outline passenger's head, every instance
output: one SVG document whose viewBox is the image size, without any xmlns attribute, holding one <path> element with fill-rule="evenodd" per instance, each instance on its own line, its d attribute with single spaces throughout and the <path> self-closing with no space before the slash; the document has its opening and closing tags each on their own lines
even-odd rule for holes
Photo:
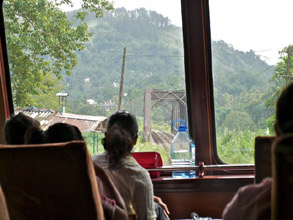
<svg viewBox="0 0 293 220">
<path fill-rule="evenodd" d="M 110 116 L 108 120 L 107 129 L 103 143 L 104 147 L 107 152 L 109 156 L 109 162 L 110 168 L 114 168 L 119 167 L 122 158 L 128 155 L 130 155 L 134 145 L 136 144 L 137 138 L 138 127 L 136 119 L 133 115 L 125 111 L 118 111 Z"/>
<path fill-rule="evenodd" d="M 41 128 L 37 127 L 29 127 L 25 133 L 24 140 L 24 144 L 38 144 L 49 143 L 48 138 L 46 134 Z"/>
<path fill-rule="evenodd" d="M 20 112 L 16 115 L 12 115 L 6 122 L 4 126 L 4 130 L 5 140 L 6 144 L 14 144 L 18 145 L 20 144 L 24 144 L 24 139 L 25 133 L 29 127 L 39 127 L 40 123 L 36 120 Z"/>
<path fill-rule="evenodd" d="M 137 120 L 136 120 L 135 116 L 130 113 L 126 111 L 117 111 L 117 112 L 111 115 L 108 120 L 107 127 L 107 131 L 114 125 L 118 125 L 125 130 L 130 133 L 130 134 L 134 141 L 137 138 L 138 128 Z"/>
<path fill-rule="evenodd" d="M 66 142 L 76 140 L 83 140 L 83 138 L 81 133 L 79 129 L 75 126 L 65 123 L 56 123 L 48 128 L 45 132 L 48 137 L 49 142 L 51 143 L 55 143 Z"/>
<path fill-rule="evenodd" d="M 293 133 L 293 83 L 290 83 L 284 90 L 279 97 L 277 101 L 276 110 L 276 122 L 275 126 L 277 134 L 292 133 Z"/>
</svg>

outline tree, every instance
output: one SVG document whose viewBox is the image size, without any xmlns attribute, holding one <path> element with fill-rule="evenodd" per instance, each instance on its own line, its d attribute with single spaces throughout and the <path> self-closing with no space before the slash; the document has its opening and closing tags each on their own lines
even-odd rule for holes
<svg viewBox="0 0 293 220">
<path fill-rule="evenodd" d="M 49 91 L 45 93 L 41 93 L 37 95 L 33 95 L 31 96 L 32 100 L 31 106 L 35 106 L 38 108 L 48 108 L 56 111 L 60 111 L 60 109 L 59 98 L 55 95 L 59 92 L 64 90 L 64 86 L 62 86 L 61 81 L 56 81 L 53 77 L 52 75 L 47 74 L 44 78 L 43 83 L 50 83 L 53 85 Z M 66 111 L 68 111 L 68 106 L 66 106 Z"/>
<path fill-rule="evenodd" d="M 254 130 L 255 127 L 253 122 L 250 116 L 247 112 L 234 111 L 230 113 L 229 113 L 226 118 L 222 124 L 222 130 L 224 130 L 226 128 L 231 131 L 235 130 L 236 131 L 240 131 L 244 129 L 242 128 L 249 128 L 250 130 Z"/>
<path fill-rule="evenodd" d="M 292 58 L 293 52 L 293 45 L 288 45 L 290 46 L 284 47 L 280 52 L 279 50 L 280 58 L 279 56 L 280 61 L 278 62 L 276 67 L 275 69 L 275 73 L 272 77 L 271 82 L 271 87 L 269 93 L 269 95 L 266 100 L 266 107 L 271 109 L 275 108 L 275 105 L 280 94 L 287 84 L 293 81 L 293 56 Z M 275 116 L 273 115 L 267 119 L 266 123 L 269 128 L 272 133 L 273 131 L 273 125 L 275 120 Z"/>
<path fill-rule="evenodd" d="M 87 25 L 84 21 L 87 13 L 85 11 L 76 13 L 74 20 L 70 22 L 65 13 L 61 11 L 60 6 L 65 5 L 72 5 L 72 0 L 32 0 L 28 1 L 16 0 L 4 1 L 3 7 L 4 11 L 6 34 L 12 85 L 15 104 L 20 107 L 31 105 L 33 103 L 32 96 L 48 92 L 54 87 L 54 83 L 46 83 L 46 75 L 51 75 L 56 80 L 62 80 L 62 70 L 69 76 L 73 69 L 77 64 L 77 57 L 74 52 L 84 49 L 84 42 L 88 41 L 91 35 L 88 31 Z M 112 4 L 105 0 L 100 0 L 96 1 L 90 0 L 83 0 L 81 7 L 91 12 L 95 12 L 96 17 L 102 17 L 104 9 L 109 10 L 113 8 Z"/>
<path fill-rule="evenodd" d="M 293 66 L 292 65 L 292 61 L 293 45 L 289 45 L 289 46 L 284 48 L 283 50 L 279 52 L 281 56 L 280 57 L 281 61 L 282 60 L 279 64 L 276 69 L 276 76 L 285 78 L 286 84 L 287 85 L 292 79 L 292 70 Z"/>
</svg>

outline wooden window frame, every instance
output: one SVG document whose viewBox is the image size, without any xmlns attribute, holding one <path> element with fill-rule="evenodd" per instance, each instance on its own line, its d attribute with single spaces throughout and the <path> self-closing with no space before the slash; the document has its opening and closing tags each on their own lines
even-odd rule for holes
<svg viewBox="0 0 293 220">
<path fill-rule="evenodd" d="M 211 42 L 209 22 L 209 15 L 208 0 L 181 0 L 183 29 L 184 49 L 187 99 L 188 114 L 190 129 L 190 134 L 196 142 L 196 153 L 198 162 L 202 161 L 206 164 L 216 164 L 221 162 L 216 153 L 214 113 L 213 90 L 213 85 L 211 67 Z"/>
<path fill-rule="evenodd" d="M 219 157 L 217 153 L 215 118 L 214 100 L 213 91 L 212 61 L 211 40 L 209 10 L 209 0 L 181 0 L 182 10 L 184 49 L 186 84 L 187 101 L 188 111 L 188 116 L 190 128 L 190 134 L 195 141 L 196 145 L 196 155 L 197 163 L 202 162 L 207 165 L 225 164 Z M 254 174 L 254 166 L 253 165 L 247 170 L 247 174 Z M 236 174 L 235 169 L 233 172 Z"/>
<path fill-rule="evenodd" d="M 8 59 L 6 41 L 3 12 L 3 0 L 1 0 L 0 4 L 0 34 L 1 38 L 0 45 L 0 113 L 1 111 L 0 118 L 0 124 L 3 125 L 9 116 L 14 112 L 12 94 L 10 76 Z M 4 138 L 3 126 L 0 126 L 0 143 L 3 144 L 5 143 Z"/>
</svg>

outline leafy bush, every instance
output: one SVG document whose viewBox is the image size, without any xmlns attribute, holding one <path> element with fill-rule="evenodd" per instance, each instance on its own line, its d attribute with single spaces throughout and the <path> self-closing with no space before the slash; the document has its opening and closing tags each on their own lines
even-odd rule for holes
<svg viewBox="0 0 293 220">
<path fill-rule="evenodd" d="M 256 136 L 262 136 L 267 135 L 265 130 L 260 130 L 256 132 L 248 130 L 242 131 L 233 131 L 226 129 L 222 132 L 217 132 L 217 148 L 218 154 L 222 161 L 229 164 L 254 164 L 254 141 Z"/>
</svg>

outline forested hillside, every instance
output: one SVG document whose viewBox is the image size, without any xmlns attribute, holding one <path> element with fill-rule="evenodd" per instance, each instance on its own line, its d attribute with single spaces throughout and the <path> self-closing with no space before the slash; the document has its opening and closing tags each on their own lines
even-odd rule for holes
<svg viewBox="0 0 293 220">
<path fill-rule="evenodd" d="M 169 19 L 153 11 L 148 11 L 142 8 L 132 11 L 128 11 L 122 7 L 113 11 L 105 12 L 103 19 L 96 19 L 94 15 L 87 16 L 86 20 L 92 34 L 90 42 L 86 43 L 86 49 L 78 53 L 79 63 L 73 72 L 72 76 L 65 77 L 66 92 L 70 94 L 68 101 L 70 109 L 73 113 L 86 114 L 106 114 L 101 104 L 117 103 L 122 62 L 123 48 L 127 48 L 125 67 L 124 91 L 123 106 L 137 115 L 143 116 L 143 101 L 144 89 L 149 88 L 167 90 L 180 90 L 185 88 L 182 32 L 181 28 L 171 24 Z M 252 51 L 246 52 L 238 51 L 223 41 L 214 41 L 212 46 L 213 50 L 213 68 L 217 126 L 219 129 L 226 127 L 233 129 L 244 126 L 258 127 L 265 128 L 265 120 L 271 114 L 260 100 L 264 100 L 267 90 L 265 81 L 270 80 L 274 70 Z M 101 106 L 93 106 L 85 103 L 87 99 L 94 99 Z M 239 119 L 235 125 L 235 116 Z M 70 19 L 74 12 L 68 14 Z M 163 109 L 158 112 L 167 111 Z"/>
<path fill-rule="evenodd" d="M 104 103 L 111 100 L 117 101 L 117 97 L 119 93 L 119 86 L 122 62 L 123 48 L 127 48 L 125 67 L 124 93 L 128 94 L 123 99 L 124 108 L 130 106 L 138 115 L 142 115 L 144 88 L 150 88 L 168 90 L 173 90 L 184 89 L 184 73 L 182 33 L 181 28 L 171 25 L 168 19 L 154 12 L 141 9 L 129 12 L 123 8 L 110 12 L 106 12 L 103 19 L 97 19 L 93 16 L 87 17 L 87 22 L 93 35 L 90 42 L 86 43 L 86 49 L 78 53 L 79 60 L 79 64 L 75 69 L 72 75 L 66 78 L 67 89 L 70 94 L 69 102 L 71 109 L 77 111 L 76 113 L 87 113 L 85 108 L 75 107 L 73 105 L 80 106 L 81 101 L 84 105 L 87 99 L 92 99 L 99 103 Z M 87 82 L 84 81 L 88 78 Z"/>
<path fill-rule="evenodd" d="M 248 52 L 244 52 L 236 50 L 222 41 L 212 42 L 213 54 L 213 66 L 215 102 L 216 110 L 217 126 L 219 129 L 223 128 L 227 128 L 230 130 L 241 130 L 245 127 L 249 127 L 251 129 L 262 128 L 262 129 L 266 128 L 266 120 L 272 113 L 272 109 L 266 107 L 265 102 L 269 95 L 269 88 L 268 86 L 274 72 L 274 67 L 269 65 L 260 59 L 252 50 Z"/>
</svg>

